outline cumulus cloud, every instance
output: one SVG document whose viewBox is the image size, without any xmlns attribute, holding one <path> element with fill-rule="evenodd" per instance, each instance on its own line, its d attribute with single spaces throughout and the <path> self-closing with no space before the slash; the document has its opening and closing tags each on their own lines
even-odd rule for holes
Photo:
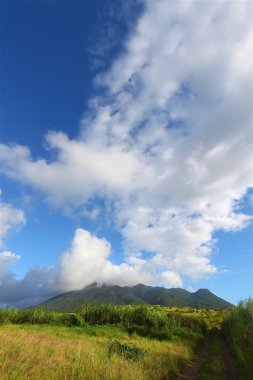
<svg viewBox="0 0 253 380">
<path fill-rule="evenodd" d="M 184 267 L 182 262 L 171 263 L 171 267 L 176 270 L 164 270 L 167 263 L 163 256 L 156 256 L 147 260 L 139 259 L 134 256 L 121 264 L 113 264 L 110 259 L 111 251 L 110 243 L 106 239 L 97 237 L 86 230 L 79 228 L 75 232 L 69 251 L 62 253 L 58 264 L 50 268 L 35 267 L 30 269 L 23 279 L 17 279 L 13 271 L 9 267 L 20 260 L 20 256 L 14 254 L 8 251 L 0 253 L 0 305 L 4 306 L 8 305 L 21 307 L 38 303 L 45 299 L 56 295 L 60 293 L 81 289 L 90 284 L 96 282 L 99 284 L 118 284 L 124 286 L 130 286 L 139 282 L 178 287 L 182 287 L 183 283 L 178 272 L 180 265 Z M 199 260 L 195 263 L 190 262 L 191 259 L 186 263 L 191 266 L 199 265 Z"/>
<path fill-rule="evenodd" d="M 46 194 L 49 201 L 57 206 L 71 203 L 76 204 L 84 203 L 91 197 L 95 195 L 106 196 L 112 196 L 118 192 L 128 192 L 133 185 L 136 172 L 139 168 L 139 164 L 133 153 L 127 151 L 118 146 L 106 147 L 98 147 L 87 144 L 85 141 L 71 140 L 63 133 L 51 132 L 46 137 L 46 141 L 48 149 L 56 151 L 57 156 L 56 160 L 51 162 L 44 159 L 33 160 L 28 148 L 21 146 L 9 146 L 1 145 L 0 148 L 1 157 L 4 164 L 2 168 L 2 172 L 11 178 L 19 180 L 30 185 Z"/>
<path fill-rule="evenodd" d="M 163 272 L 163 277 L 165 278 L 165 282 L 166 282 L 168 286 L 177 287 L 182 287 L 183 285 L 183 283 L 179 275 L 176 273 L 172 271 L 167 271 Z"/>
<path fill-rule="evenodd" d="M 63 254 L 61 257 L 59 268 L 59 275 L 58 279 L 61 289 L 70 290 L 80 289 L 89 284 L 95 282 L 125 285 L 132 285 L 138 283 L 140 280 L 145 281 L 149 279 L 148 275 L 140 271 L 140 266 L 123 263 L 119 265 L 112 264 L 109 258 L 111 251 L 110 243 L 105 239 L 100 239 L 83 229 L 77 229 L 72 243 L 71 250 Z"/>
<path fill-rule="evenodd" d="M 101 96 L 90 99 L 90 109 L 82 118 L 80 135 L 71 141 L 64 133 L 50 132 L 46 138 L 48 149 L 57 153 L 52 160 L 34 159 L 27 147 L 1 145 L 2 172 L 7 176 L 25 183 L 44 193 L 48 201 L 59 206 L 83 206 L 95 196 L 107 199 L 113 204 L 111 215 L 114 225 L 122 235 L 126 261 L 117 267 L 109 261 L 110 246 L 106 241 L 100 240 L 86 232 L 77 232 L 74 239 L 72 249 L 61 258 L 59 281 L 72 288 L 84 278 L 99 280 L 119 283 L 121 279 L 129 276 L 134 281 L 136 274 L 145 273 L 150 283 L 158 283 L 166 280 L 168 285 L 182 286 L 185 278 L 198 279 L 218 272 L 210 259 L 215 242 L 213 235 L 216 230 L 236 231 L 246 227 L 252 219 L 238 210 L 238 203 L 252 185 L 252 70 L 251 62 L 253 33 L 250 2 L 153 1 L 146 1 L 146 9 L 125 44 L 123 53 L 116 60 L 108 71 L 96 76 L 96 84 L 101 90 Z M 76 281 L 69 273 L 77 269 L 80 276 Z M 91 248 L 89 256 L 82 255 L 87 245 Z M 97 257 L 100 270 L 92 257 Z"/>
<path fill-rule="evenodd" d="M 10 252 L 4 252 L 0 254 L 0 305 L 12 305 L 17 306 L 32 305 L 60 293 L 74 290 L 78 290 L 94 282 L 111 284 L 128 285 L 134 285 L 140 281 L 145 282 L 150 281 L 151 277 L 149 273 L 142 271 L 138 263 L 133 264 L 123 263 L 119 265 L 115 265 L 110 261 L 111 247 L 109 242 L 105 239 L 96 237 L 86 230 L 82 229 L 77 229 L 74 235 L 70 250 L 62 254 L 58 263 L 55 267 L 49 268 L 31 268 L 23 279 L 17 279 L 12 271 L 11 272 L 9 266 L 20 259 L 20 257 Z"/>
</svg>

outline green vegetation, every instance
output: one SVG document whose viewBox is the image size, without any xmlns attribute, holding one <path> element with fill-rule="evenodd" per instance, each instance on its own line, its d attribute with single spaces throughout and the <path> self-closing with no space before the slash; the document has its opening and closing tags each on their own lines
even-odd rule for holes
<svg viewBox="0 0 253 380">
<path fill-rule="evenodd" d="M 144 357 L 144 350 L 134 344 L 123 344 L 118 341 L 118 340 L 114 340 L 116 341 L 109 342 L 108 349 L 108 354 L 110 358 L 113 354 L 115 354 L 119 355 L 128 360 L 138 361 L 140 358 Z"/>
<path fill-rule="evenodd" d="M 99 304 L 128 305 L 144 304 L 153 305 L 158 305 L 170 307 L 187 307 L 198 308 L 221 309 L 231 308 L 233 305 L 218 297 L 206 289 L 201 289 L 194 293 L 191 293 L 186 290 L 177 288 L 173 289 L 168 289 L 161 287 L 153 287 L 140 284 L 132 287 L 124 286 L 106 286 L 108 285 L 98 286 L 94 284 L 78 291 L 74 291 L 54 297 L 38 306 L 38 307 L 48 311 L 75 312 L 80 309 L 83 303 L 88 302 Z"/>
<path fill-rule="evenodd" d="M 175 378 L 184 364 L 193 358 L 194 354 L 203 340 L 205 330 L 202 325 L 207 326 L 205 310 L 179 309 L 174 309 L 174 314 L 172 308 L 154 307 L 143 305 L 123 306 L 90 304 L 86 303 L 78 313 L 64 313 L 48 312 L 38 309 L 22 310 L 0 310 L 0 337 L 1 341 L 0 358 L 0 378 L 4 380 L 21 380 L 29 378 L 38 379 L 123 379 L 168 379 Z M 209 318 L 216 316 L 220 311 L 213 311 L 209 313 Z"/>
<path fill-rule="evenodd" d="M 18 324 L 47 324 L 52 325 L 75 326 L 80 326 L 83 324 L 83 320 L 78 313 L 64 313 L 50 312 L 46 312 L 40 309 L 16 310 L 18 309 L 4 309 L 0 311 L 0 325 L 9 323 Z"/>
<path fill-rule="evenodd" d="M 111 305 L 105 304 L 100 305 L 84 304 L 80 312 L 81 315 L 86 322 L 93 324 L 104 324 L 106 323 L 111 324 L 120 323 L 124 326 L 142 325 L 146 325 L 150 327 L 156 327 L 158 328 L 163 327 L 169 323 L 175 324 L 174 319 L 167 317 L 165 313 L 155 310 L 145 305 L 119 307 Z"/>
<path fill-rule="evenodd" d="M 95 334 L 95 330 L 91 326 L 106 325 L 118 325 L 126 332 L 131 335 L 135 334 L 153 339 L 164 340 L 172 339 L 175 336 L 185 338 L 201 340 L 208 329 L 214 325 L 219 325 L 222 319 L 228 312 L 219 310 L 209 310 L 208 312 L 204 309 L 200 310 L 185 308 L 176 308 L 154 307 L 145 305 L 119 306 L 104 304 L 100 305 L 87 303 L 83 305 L 80 311 L 76 313 L 60 313 L 38 309 L 30 309 L 24 310 L 8 309 L 0 310 L 0 324 L 14 323 L 15 324 L 45 324 L 59 326 L 77 326 L 82 327 L 87 330 L 91 334 Z"/>
<path fill-rule="evenodd" d="M 194 343 L 190 340 L 160 342 L 160 341 L 143 338 L 135 335 L 130 337 L 120 326 L 91 326 L 97 334 L 87 334 L 87 329 L 80 327 L 71 327 L 27 324 L 19 325 L 7 324 L 0 326 L 1 347 L 0 352 L 0 379 L 5 380 L 25 380 L 29 379 L 40 380 L 73 380 L 94 380 L 98 379 L 125 380 L 131 379 L 142 380 L 170 379 L 177 374 L 181 366 L 192 358 L 194 354 Z"/>
<path fill-rule="evenodd" d="M 206 332 L 214 326 L 220 326 L 222 319 L 228 316 L 230 311 L 155 306 L 141 305 L 118 306 L 106 304 L 95 304 L 85 303 L 78 313 L 60 313 L 38 309 L 20 310 L 12 309 L 0 310 L 0 337 L 1 341 L 0 358 L 0 378 L 4 380 L 42 379 L 85 379 L 126 379 L 133 378 L 137 380 L 146 379 L 175 379 L 182 367 L 191 360 L 202 343 Z"/>
<path fill-rule="evenodd" d="M 233 309 L 225 319 L 222 324 L 222 328 L 225 337 L 230 346 L 233 353 L 237 361 L 238 365 L 238 369 L 242 379 L 252 379 L 253 369 L 253 303 L 253 299 L 250 299 L 246 301 L 241 301 L 237 307 Z"/>
</svg>

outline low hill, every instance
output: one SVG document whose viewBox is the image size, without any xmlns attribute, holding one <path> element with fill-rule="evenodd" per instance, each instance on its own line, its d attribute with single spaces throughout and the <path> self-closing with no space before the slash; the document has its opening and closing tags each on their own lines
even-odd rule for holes
<svg viewBox="0 0 253 380">
<path fill-rule="evenodd" d="M 49 311 L 58 311 L 67 312 L 76 311 L 80 309 L 83 303 L 87 302 L 96 303 L 108 303 L 116 305 L 139 304 L 143 304 L 167 306 L 204 308 L 219 309 L 224 309 L 232 307 L 233 305 L 215 295 L 207 289 L 201 289 L 194 293 L 178 288 L 169 289 L 161 287 L 153 287 L 140 284 L 132 287 L 126 286 L 123 287 L 115 285 L 111 286 L 107 285 L 97 286 L 95 283 L 81 290 L 69 292 L 52 298 L 34 307 Z"/>
</svg>

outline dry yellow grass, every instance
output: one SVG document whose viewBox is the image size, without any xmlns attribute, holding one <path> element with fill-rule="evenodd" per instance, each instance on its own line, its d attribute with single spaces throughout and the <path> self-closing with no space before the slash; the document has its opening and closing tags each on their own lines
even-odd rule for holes
<svg viewBox="0 0 253 380">
<path fill-rule="evenodd" d="M 36 380 L 40 379 L 51 380 L 94 380 L 98 379 L 111 380 L 169 379 L 171 373 L 177 372 L 179 366 L 193 355 L 191 349 L 182 343 L 168 342 L 160 342 L 143 338 L 130 338 L 126 335 L 119 338 L 123 342 L 131 342 L 146 350 L 144 357 L 137 362 L 129 361 L 116 355 L 108 358 L 108 343 L 109 339 L 105 332 L 99 336 L 89 336 L 82 333 L 81 329 L 44 326 L 29 326 L 8 325 L 0 327 L 0 380 L 26 380 L 31 379 Z"/>
</svg>

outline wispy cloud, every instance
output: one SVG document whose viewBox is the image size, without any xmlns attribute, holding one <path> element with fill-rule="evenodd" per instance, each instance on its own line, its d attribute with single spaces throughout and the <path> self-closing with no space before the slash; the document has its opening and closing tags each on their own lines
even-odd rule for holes
<svg viewBox="0 0 253 380">
<path fill-rule="evenodd" d="M 88 56 L 89 54 L 91 68 L 95 70 L 104 69 L 110 64 L 108 57 L 114 54 L 114 52 L 122 49 L 122 40 L 134 26 L 138 18 L 142 12 L 145 6 L 145 2 L 142 0 L 129 0 L 119 1 L 115 0 L 111 2 L 109 0 L 105 3 L 99 3 L 100 7 L 98 11 L 98 25 L 94 25 L 94 29 L 87 48 Z"/>
<path fill-rule="evenodd" d="M 0 200 L 0 247 L 3 243 L 4 239 L 10 231 L 16 228 L 18 228 L 25 224 L 25 216 L 23 210 L 15 208 L 11 204 L 5 203 Z"/>
</svg>

